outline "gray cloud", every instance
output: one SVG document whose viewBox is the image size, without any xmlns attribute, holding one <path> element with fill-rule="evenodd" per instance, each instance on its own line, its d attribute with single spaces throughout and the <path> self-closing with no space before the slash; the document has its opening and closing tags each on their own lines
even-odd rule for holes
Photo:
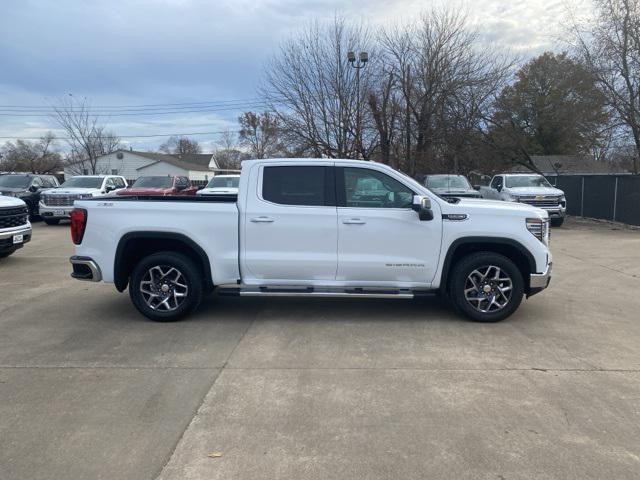
<svg viewBox="0 0 640 480">
<path fill-rule="evenodd" d="M 383 24 L 393 19 L 409 21 L 430 5 L 444 3 L 407 0 L 262 0 L 134 0 L 58 0 L 54 2 L 30 0 L 4 0 L 0 20 L 0 105 L 15 104 L 41 105 L 69 92 L 91 98 L 94 104 L 141 104 L 253 98 L 264 62 L 274 53 L 279 42 L 311 19 L 328 19 L 338 13 L 356 21 L 365 20 Z M 471 3 L 461 3 L 486 40 L 523 52 L 536 52 L 552 47 L 552 28 L 561 12 L 561 2 L 477 0 Z M 119 134 L 160 133 L 202 128 L 213 130 L 234 124 L 237 111 L 217 114 L 198 114 L 160 118 L 111 118 L 110 124 Z M 39 134 L 52 126 L 48 119 L 0 117 L 0 136 L 14 135 L 29 136 Z M 158 145 L 159 140 L 133 142 L 137 148 Z"/>
</svg>

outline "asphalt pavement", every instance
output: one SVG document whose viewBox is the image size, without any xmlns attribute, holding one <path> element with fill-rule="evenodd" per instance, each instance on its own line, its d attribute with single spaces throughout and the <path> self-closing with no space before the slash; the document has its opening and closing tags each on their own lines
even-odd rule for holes
<svg viewBox="0 0 640 480">
<path fill-rule="evenodd" d="M 165 324 L 150 322 L 135 311 L 128 298 L 109 285 L 79 282 L 69 278 L 72 247 L 67 226 L 34 225 L 33 241 L 11 257 L 0 261 L 0 480 L 27 479 L 293 479 L 638 479 L 640 470 L 640 231 L 593 222 L 570 220 L 562 228 L 553 230 L 554 276 L 550 289 L 524 302 L 517 313 L 501 324 L 468 323 L 438 298 L 411 300 L 359 300 L 207 298 L 199 312 L 183 322 Z"/>
</svg>

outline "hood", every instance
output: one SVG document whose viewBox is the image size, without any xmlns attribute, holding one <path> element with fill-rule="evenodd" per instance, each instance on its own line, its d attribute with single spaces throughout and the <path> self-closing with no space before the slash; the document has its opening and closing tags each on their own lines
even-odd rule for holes
<svg viewBox="0 0 640 480">
<path fill-rule="evenodd" d="M 552 187 L 507 187 L 504 189 L 515 195 L 564 195 L 564 192 L 562 190 Z"/>
<path fill-rule="evenodd" d="M 238 192 L 238 188 L 230 187 L 215 187 L 211 188 L 203 188 L 196 193 L 201 194 L 237 194 Z"/>
<path fill-rule="evenodd" d="M 10 187 L 0 187 L 0 195 L 4 193 L 4 192 L 11 193 L 17 193 L 26 192 L 28 188 Z"/>
<path fill-rule="evenodd" d="M 130 188 L 119 190 L 117 191 L 117 195 L 139 196 L 143 196 L 145 195 L 149 196 L 158 195 L 164 195 L 169 194 L 173 192 L 172 188 L 141 187 L 140 187 L 136 188 Z"/>
<path fill-rule="evenodd" d="M 79 187 L 75 188 L 69 187 L 71 188 L 66 188 L 62 188 L 52 189 L 45 192 L 49 195 L 71 195 L 86 194 L 90 194 L 99 193 L 101 189 L 95 188 L 81 188 Z"/>
<path fill-rule="evenodd" d="M 13 207 L 24 206 L 25 202 L 17 198 L 13 197 L 9 197 L 0 195 L 0 208 L 5 207 Z"/>
<path fill-rule="evenodd" d="M 446 188 L 442 187 L 440 188 L 431 188 L 429 189 L 440 195 L 447 195 L 451 196 L 460 195 L 475 195 L 480 196 L 479 192 L 474 189 L 458 188 Z"/>
<path fill-rule="evenodd" d="M 544 210 L 527 204 L 516 202 L 507 202 L 499 200 L 492 200 L 477 198 L 462 198 L 460 201 L 454 204 L 446 202 L 442 202 L 442 210 L 443 214 L 463 213 L 471 214 L 475 212 L 479 213 L 500 214 L 519 216 L 524 218 L 534 216 L 534 217 L 547 218 L 549 214 Z"/>
</svg>

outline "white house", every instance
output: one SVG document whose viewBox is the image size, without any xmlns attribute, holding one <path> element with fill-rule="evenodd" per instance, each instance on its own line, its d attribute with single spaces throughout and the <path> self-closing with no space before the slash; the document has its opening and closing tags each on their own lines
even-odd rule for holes
<svg viewBox="0 0 640 480">
<path fill-rule="evenodd" d="M 118 150 L 118 151 L 99 157 L 96 163 L 96 173 L 118 175 L 124 176 L 128 180 L 134 180 L 143 175 L 183 175 L 188 176 L 190 180 L 207 180 L 214 176 L 217 165 L 212 154 L 190 154 L 181 156 L 159 153 L 128 150 Z M 81 174 L 88 174 L 93 173 L 79 164 L 65 167 L 65 177 Z"/>
</svg>

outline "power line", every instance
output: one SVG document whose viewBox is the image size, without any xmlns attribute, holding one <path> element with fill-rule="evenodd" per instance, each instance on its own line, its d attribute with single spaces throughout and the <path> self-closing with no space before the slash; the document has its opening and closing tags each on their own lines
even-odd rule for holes
<svg viewBox="0 0 640 480">
<path fill-rule="evenodd" d="M 185 136 L 208 135 L 224 134 L 228 132 L 233 133 L 239 133 L 239 131 L 227 130 L 222 131 L 204 132 L 174 133 L 159 134 L 137 135 L 114 135 L 115 137 L 120 138 L 142 138 L 165 137 L 169 137 L 174 136 L 178 137 Z M 30 140 L 38 140 L 42 137 L 26 137 L 4 136 L 0 136 L 0 139 Z M 55 137 L 55 140 L 70 140 L 72 137 Z"/>
<path fill-rule="evenodd" d="M 88 108 L 101 109 L 117 109 L 121 108 L 126 109 L 133 108 L 156 107 L 187 106 L 186 105 L 216 104 L 237 103 L 245 103 L 264 100 L 262 98 L 254 97 L 254 98 L 219 100 L 215 100 L 192 102 L 165 103 L 151 104 L 116 105 L 102 105 L 95 106 L 91 105 L 87 105 Z M 0 105 L 0 108 L 11 108 L 42 109 L 51 109 L 55 108 L 55 105 L 48 104 L 46 105 Z"/>
<path fill-rule="evenodd" d="M 252 104 L 242 104 L 230 106 L 213 108 L 206 107 L 190 110 L 172 110 L 156 111 L 120 112 L 103 112 L 102 114 L 99 112 L 89 112 L 95 115 L 101 115 L 109 117 L 128 116 L 141 116 L 164 115 L 191 113 L 211 113 L 223 111 L 227 111 L 240 110 L 250 108 L 263 108 L 268 105 L 264 103 L 256 103 Z M 55 114 L 55 112 L 33 113 L 23 113 L 5 112 L 0 114 L 0 116 L 11 117 L 48 117 Z M 76 111 L 70 113 L 76 113 Z"/>
</svg>

